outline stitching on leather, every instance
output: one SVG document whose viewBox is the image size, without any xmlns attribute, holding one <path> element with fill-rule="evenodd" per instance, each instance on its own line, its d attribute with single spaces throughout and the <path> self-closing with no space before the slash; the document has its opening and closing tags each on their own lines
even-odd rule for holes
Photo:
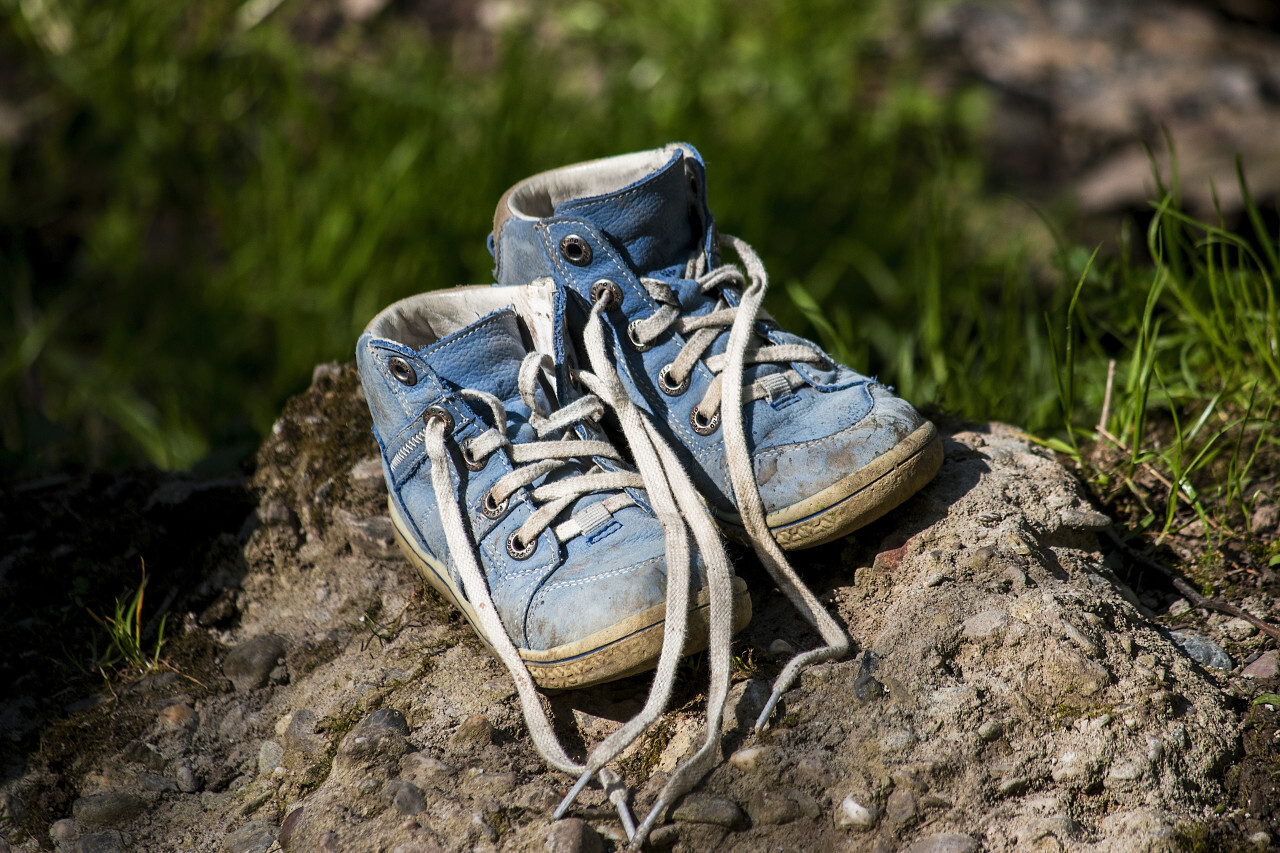
<svg viewBox="0 0 1280 853">
<path fill-rule="evenodd" d="M 639 570 L 657 564 L 661 559 L 655 557 L 630 566 L 601 573 L 590 577 L 564 581 L 554 581 L 543 586 L 544 591 L 555 589 L 567 588 L 583 586 L 603 580 Z"/>
</svg>

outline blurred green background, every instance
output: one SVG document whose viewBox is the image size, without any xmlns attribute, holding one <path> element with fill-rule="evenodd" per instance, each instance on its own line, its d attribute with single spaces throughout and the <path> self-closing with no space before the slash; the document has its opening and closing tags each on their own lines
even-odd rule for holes
<svg viewBox="0 0 1280 853">
<path fill-rule="evenodd" d="M 752 242 L 772 271 L 771 310 L 786 324 L 816 336 L 848 362 L 897 386 L 910 399 L 971 417 L 1006 419 L 1037 431 L 1064 425 L 1048 317 L 1061 317 L 1090 252 L 1058 246 L 1030 208 L 987 191 L 978 148 L 988 110 L 978 89 L 930 87 L 920 21 L 936 3 L 840 0 L 491 2 L 473 5 L 393 3 L 295 4 L 269 0 L 0 0 L 7 14 L 0 36 L 0 408 L 3 472 L 22 473 L 147 461 L 163 467 L 224 470 L 247 458 L 286 397 L 306 386 L 317 362 L 349 359 L 359 330 L 381 306 L 416 291 L 491 279 L 485 239 L 499 194 L 528 173 L 682 139 L 698 146 L 709 164 L 709 198 L 723 230 Z M 1114 292 L 1140 317 L 1146 289 Z"/>
</svg>

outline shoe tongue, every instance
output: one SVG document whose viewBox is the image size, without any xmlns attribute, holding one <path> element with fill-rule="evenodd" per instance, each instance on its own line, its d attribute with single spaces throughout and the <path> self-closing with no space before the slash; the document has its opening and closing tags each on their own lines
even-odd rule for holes
<svg viewBox="0 0 1280 853">
<path fill-rule="evenodd" d="M 677 150 L 671 160 L 657 170 L 634 182 L 603 194 L 566 200 L 554 206 L 555 215 L 586 219 L 624 247 L 636 269 L 642 272 L 652 272 L 685 264 L 691 252 L 700 246 L 702 238 L 702 203 L 699 191 L 700 177 L 693 178 L 686 172 L 684 152 Z M 606 185 L 610 176 L 603 174 L 595 180 Z"/>
<path fill-rule="evenodd" d="M 528 350 L 522 337 L 516 315 L 512 310 L 501 310 L 456 333 L 447 336 L 421 351 L 428 358 L 435 373 L 443 379 L 461 389 L 473 389 L 493 394 L 501 400 L 510 414 L 518 414 L 523 421 L 530 411 L 519 393 L 519 371 Z"/>
</svg>

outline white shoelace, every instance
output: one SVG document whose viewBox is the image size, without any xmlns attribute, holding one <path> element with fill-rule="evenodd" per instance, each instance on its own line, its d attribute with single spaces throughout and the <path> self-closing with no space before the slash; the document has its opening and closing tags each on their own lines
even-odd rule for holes
<svg viewBox="0 0 1280 853">
<path fill-rule="evenodd" d="M 669 328 L 688 336 L 679 356 L 662 370 L 657 380 L 673 387 L 685 386 L 696 363 L 726 327 L 730 330 L 726 351 L 703 361 L 715 376 L 693 414 L 711 429 L 720 414 L 731 486 L 754 551 L 781 590 L 821 636 L 824 646 L 794 655 L 775 680 L 771 695 L 756 722 L 757 731 L 763 728 L 778 701 L 806 666 L 846 655 L 850 646 L 849 636 L 799 578 L 769 530 L 746 439 L 742 410 L 743 403 L 763 398 L 772 400 L 781 392 L 803 385 L 803 380 L 793 368 L 765 376 L 744 387 L 745 365 L 761 363 L 829 363 L 826 357 L 813 348 L 798 344 L 761 344 L 755 323 L 763 317 L 762 305 L 769 281 L 763 263 L 746 242 L 728 235 L 720 235 L 719 244 L 736 252 L 746 268 L 746 276 L 734 265 L 724 265 L 708 272 L 706 255 L 698 253 L 687 263 L 685 276 L 695 280 L 704 294 L 751 279 L 735 308 L 722 295 L 708 315 L 684 316 L 672 288 L 660 279 L 644 278 L 640 281 L 661 306 L 652 316 L 631 322 L 626 332 L 634 344 L 643 349 Z M 602 350 L 591 348 L 590 335 L 598 335 L 602 302 L 597 302 L 587 323 L 588 348 L 593 370 L 618 378 Z M 602 394 L 614 408 L 635 404 Z M 655 433 L 652 439 L 659 445 L 665 444 Z"/>
<path fill-rule="evenodd" d="M 514 680 L 526 723 L 536 748 L 550 766 L 579 778 L 554 815 L 559 818 L 596 774 L 619 813 L 633 848 L 638 849 L 666 806 L 694 785 L 714 757 L 729 680 L 729 652 L 732 621 L 732 572 L 713 522 L 675 457 L 633 407 L 615 373 L 611 382 L 586 373 L 580 376 L 589 389 L 616 404 L 640 473 L 592 470 L 537 487 L 530 494 L 535 504 L 544 501 L 514 534 L 517 544 L 533 542 L 574 500 L 590 492 L 645 487 L 666 533 L 667 593 L 663 644 L 649 697 L 639 714 L 593 748 L 584 765 L 571 760 L 560 744 L 530 674 L 496 612 L 453 486 L 453 462 L 445 443 L 444 417 L 427 418 L 422 433 L 447 542 L 480 625 Z M 691 529 L 703 557 L 710 596 L 709 639 L 711 678 L 705 740 L 698 751 L 674 771 L 656 805 L 637 829 L 627 806 L 627 789 L 606 765 L 640 736 L 666 710 L 688 629 L 691 564 L 687 530 Z M 487 404 L 493 412 L 495 427 L 470 441 L 462 452 L 476 462 L 505 446 L 515 467 L 491 488 L 488 499 L 499 505 L 516 491 L 572 459 L 592 456 L 621 459 L 610 443 L 569 438 L 570 426 L 600 417 L 600 398 L 589 394 L 550 414 L 537 401 L 536 386 L 539 374 L 550 366 L 548 356 L 532 353 L 525 357 L 519 376 L 519 393 L 532 412 L 529 421 L 540 441 L 512 444 L 505 433 L 506 411 L 500 400 L 482 391 L 464 390 L 461 396 Z M 595 523 L 594 508 L 616 499 L 613 495 L 551 529 L 561 541 L 583 534 Z M 594 349 L 604 352 L 596 318 Z"/>
</svg>

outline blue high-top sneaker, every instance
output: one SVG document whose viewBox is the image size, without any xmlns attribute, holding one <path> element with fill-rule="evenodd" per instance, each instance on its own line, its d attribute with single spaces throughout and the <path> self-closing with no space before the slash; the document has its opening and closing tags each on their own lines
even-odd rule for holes
<svg viewBox="0 0 1280 853">
<path fill-rule="evenodd" d="M 357 343 L 357 360 L 389 486 L 390 515 L 403 551 L 430 584 L 460 609 L 489 647 L 517 674 L 522 664 L 541 688 L 569 688 L 611 680 L 655 667 L 664 642 L 669 567 L 664 526 L 656 517 L 640 475 L 625 461 L 596 424 L 604 409 L 594 395 L 552 391 L 545 372 L 551 361 L 533 345 L 540 326 L 528 311 L 527 289 L 482 286 L 427 293 L 397 302 L 375 317 Z M 682 650 L 687 653 L 706 648 L 710 602 L 705 568 L 695 552 L 677 573 L 688 586 L 688 637 Z M 732 577 L 732 630 L 743 628 L 750 616 L 750 599 L 740 578 Z"/>
<path fill-rule="evenodd" d="M 906 500 L 936 475 L 943 455 L 935 427 L 883 385 L 837 363 L 814 343 L 784 331 L 759 307 L 768 283 L 763 265 L 744 242 L 718 234 L 706 204 L 703 160 L 690 145 L 673 144 L 663 148 L 569 166 L 526 179 L 508 191 L 498 205 L 491 242 L 500 285 L 554 280 L 561 333 L 555 338 L 555 360 L 599 372 L 615 369 L 635 405 L 648 413 L 685 464 L 725 531 L 740 538 L 744 533 L 744 493 L 753 481 L 768 530 L 782 547 L 795 550 L 825 543 L 863 526 Z M 605 364 L 585 363 L 583 333 L 594 310 L 605 331 Z M 721 263 L 721 247 L 733 250 L 744 267 Z"/>
</svg>

